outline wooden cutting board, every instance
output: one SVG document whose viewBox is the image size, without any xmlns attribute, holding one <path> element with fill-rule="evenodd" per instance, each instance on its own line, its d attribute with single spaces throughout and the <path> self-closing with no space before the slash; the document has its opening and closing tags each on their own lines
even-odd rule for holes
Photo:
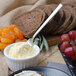
<svg viewBox="0 0 76 76">
<path fill-rule="evenodd" d="M 52 46 L 60 43 L 60 36 L 47 36 L 46 39 L 48 43 L 49 46 Z"/>
</svg>

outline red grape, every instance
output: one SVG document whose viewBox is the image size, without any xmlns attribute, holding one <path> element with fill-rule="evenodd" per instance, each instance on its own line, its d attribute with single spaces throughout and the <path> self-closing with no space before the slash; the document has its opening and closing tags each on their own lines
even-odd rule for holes
<svg viewBox="0 0 76 76">
<path fill-rule="evenodd" d="M 76 46 L 76 38 L 74 41 L 74 42 Z"/>
<path fill-rule="evenodd" d="M 70 39 L 74 40 L 75 38 L 76 40 L 76 31 L 74 30 L 72 31 L 70 31 L 69 34 Z"/>
<path fill-rule="evenodd" d="M 64 52 L 65 49 L 70 46 L 69 42 L 65 41 L 67 42 L 63 42 L 61 45 L 61 50 Z"/>
<path fill-rule="evenodd" d="M 74 49 L 72 47 L 68 47 L 64 50 L 64 54 L 69 57 L 73 55 L 74 55 Z"/>
<path fill-rule="evenodd" d="M 74 49 L 75 55 L 76 53 L 76 46 L 72 46 L 72 48 Z"/>
<path fill-rule="evenodd" d="M 75 41 L 73 40 L 71 40 L 70 43 L 71 46 L 74 46 L 75 45 Z"/>
<path fill-rule="evenodd" d="M 74 55 L 70 58 L 74 61 L 76 61 L 76 55 Z"/>
<path fill-rule="evenodd" d="M 71 40 L 70 39 L 68 34 L 63 34 L 62 36 L 61 34 L 60 41 L 63 42 Z"/>
</svg>

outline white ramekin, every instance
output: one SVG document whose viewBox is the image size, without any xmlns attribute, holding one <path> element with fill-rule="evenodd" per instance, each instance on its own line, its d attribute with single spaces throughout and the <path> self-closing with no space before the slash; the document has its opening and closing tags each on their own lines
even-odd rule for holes
<svg viewBox="0 0 76 76">
<path fill-rule="evenodd" d="M 19 59 L 10 57 L 8 54 L 9 50 L 9 48 L 15 44 L 21 44 L 25 42 L 17 42 L 19 43 L 14 43 L 8 46 L 4 49 L 4 55 L 5 55 L 8 66 L 12 71 L 16 71 L 22 69 L 33 66 L 36 66 L 38 62 L 38 58 L 40 51 L 39 47 L 36 45 L 35 45 L 32 47 L 36 50 L 34 51 L 37 51 L 36 55 L 32 56 L 33 57 L 26 58 L 20 59 L 22 58 Z"/>
</svg>

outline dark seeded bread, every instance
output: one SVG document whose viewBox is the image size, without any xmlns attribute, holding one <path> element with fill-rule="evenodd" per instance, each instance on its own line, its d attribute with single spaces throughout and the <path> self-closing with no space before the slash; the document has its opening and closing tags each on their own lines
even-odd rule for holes
<svg viewBox="0 0 76 76">
<path fill-rule="evenodd" d="M 55 28 L 52 28 L 51 33 L 54 34 L 54 33 L 60 26 L 61 25 L 63 24 L 64 20 L 64 14 L 63 9 L 59 9 L 61 10 L 54 16 L 54 22 L 52 26 L 53 27 Z M 57 6 L 58 5 L 52 4 L 47 6 L 51 7 L 49 8 L 52 9 L 54 11 Z"/>
<path fill-rule="evenodd" d="M 57 6 L 57 4 L 52 4 L 48 5 L 42 5 L 37 7 L 33 10 L 27 13 L 25 13 L 21 15 L 14 19 L 13 24 L 16 24 L 23 33 L 24 33 L 25 37 L 29 38 L 30 37 L 31 37 L 35 32 L 41 25 L 50 15 L 55 9 Z M 76 3 L 72 3 L 68 4 L 64 4 L 64 6 L 51 20 L 43 29 L 41 32 L 45 35 L 50 34 L 60 34 L 65 33 L 76 27 L 76 4 L 75 6 Z"/>
<path fill-rule="evenodd" d="M 65 21 L 65 14 L 63 8 L 61 8 L 63 12 L 63 16 L 60 21 L 58 28 L 54 30 L 56 31 L 53 32 L 54 35 L 58 34 L 59 29 L 58 31 L 59 27 L 61 27 Z"/>
<path fill-rule="evenodd" d="M 55 16 L 56 17 L 52 18 L 50 22 L 46 25 L 42 31 L 42 33 L 46 35 L 47 34 L 49 34 L 53 32 L 62 24 L 64 15 L 63 12 L 62 8 Z M 51 15 L 50 14 L 54 11 L 57 6 L 56 4 L 53 4 L 49 5 L 43 5 L 39 6 L 36 8 L 34 9 L 41 9 L 42 10 L 46 13 L 47 17 Z"/>
<path fill-rule="evenodd" d="M 63 24 L 65 20 L 65 15 L 62 7 L 61 9 L 63 14 L 61 16 L 60 14 L 60 19 L 58 23 L 57 27 L 54 32 Z M 54 34 L 56 33 L 52 33 Z M 57 17 L 57 19 L 58 19 L 58 18 Z"/>
<path fill-rule="evenodd" d="M 51 4 L 46 6 L 48 6 L 48 8 L 50 8 L 53 12 L 55 10 L 58 5 L 56 4 Z M 62 10 L 61 8 L 59 12 L 57 13 L 60 13 L 56 15 L 62 16 L 60 17 L 63 18 L 63 14 L 64 15 Z"/>
<path fill-rule="evenodd" d="M 73 8 L 73 10 L 75 11 L 75 15 L 76 13 L 76 7 Z M 74 28 L 76 31 L 76 24 Z M 76 15 L 74 16 L 76 17 Z"/>
<path fill-rule="evenodd" d="M 46 13 L 47 17 L 50 16 L 51 12 L 52 14 L 52 9 L 50 9 L 49 10 L 48 5 L 41 5 L 35 8 L 37 10 L 38 9 L 42 10 Z"/>
<path fill-rule="evenodd" d="M 36 10 L 39 9 L 43 10 L 46 14 L 46 19 L 49 17 L 52 12 L 52 11 L 49 7 L 48 9 L 48 5 L 43 5 L 39 6 L 35 8 Z M 52 26 L 49 24 L 53 24 L 54 20 L 52 18 L 51 21 L 45 26 L 41 32 L 45 35 L 51 32 L 50 30 L 52 29 L 50 27 Z M 50 29 L 49 30 L 49 28 L 50 28 Z"/>
<path fill-rule="evenodd" d="M 63 33 L 64 33 L 68 32 L 74 28 L 75 28 L 76 24 L 76 8 L 75 10 L 76 7 L 71 8 L 73 7 L 67 4 L 63 7 L 69 8 L 70 12 L 72 13 L 73 21 L 71 23 Z"/>
<path fill-rule="evenodd" d="M 76 2 L 72 2 L 70 3 L 66 3 L 62 5 L 68 5 L 72 7 L 72 8 L 75 7 L 76 7 Z"/>
<path fill-rule="evenodd" d="M 63 10 L 65 14 L 65 20 L 63 24 L 57 29 L 56 33 L 60 34 L 64 33 L 63 32 L 68 26 L 71 22 L 72 18 L 71 12 L 67 9 L 65 8 L 63 8 Z"/>
<path fill-rule="evenodd" d="M 13 20 L 13 24 L 17 25 L 19 28 L 23 33 L 26 38 L 27 36 L 27 38 L 32 36 L 34 34 L 32 33 L 36 33 L 35 32 L 40 26 L 44 21 L 45 19 L 45 13 L 41 10 L 34 10 L 32 11 L 31 11 L 27 13 L 25 13 L 19 16 Z"/>
</svg>

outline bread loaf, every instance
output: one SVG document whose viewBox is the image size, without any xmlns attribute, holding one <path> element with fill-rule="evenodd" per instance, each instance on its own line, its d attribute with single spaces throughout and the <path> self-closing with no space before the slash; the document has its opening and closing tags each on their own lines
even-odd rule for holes
<svg viewBox="0 0 76 76">
<path fill-rule="evenodd" d="M 32 37 L 32 36 L 35 32 L 47 18 L 48 18 L 58 5 L 56 4 L 52 4 L 48 5 L 41 5 L 37 7 L 33 10 L 29 12 L 23 14 L 19 16 L 13 20 L 13 24 L 17 25 L 22 32 L 23 32 L 25 37 L 30 38 L 28 37 Z M 75 16 L 76 12 L 76 3 L 68 3 L 70 4 L 65 4 L 64 3 L 63 8 L 60 9 L 60 10 L 49 22 L 43 29 L 41 32 L 42 33 L 45 35 L 58 34 L 66 33 L 75 28 L 76 26 L 76 14 Z"/>
<path fill-rule="evenodd" d="M 63 20 L 62 18 L 64 17 L 63 10 L 61 9 L 51 20 L 44 28 L 42 31 L 42 33 L 46 35 L 47 34 L 52 34 L 52 32 L 53 32 L 62 24 Z M 46 13 L 47 17 L 46 20 L 48 18 L 55 9 L 57 6 L 56 4 L 53 4 L 49 5 L 43 5 L 39 6 L 36 8 L 34 9 L 40 9 L 44 11 Z"/>
</svg>

